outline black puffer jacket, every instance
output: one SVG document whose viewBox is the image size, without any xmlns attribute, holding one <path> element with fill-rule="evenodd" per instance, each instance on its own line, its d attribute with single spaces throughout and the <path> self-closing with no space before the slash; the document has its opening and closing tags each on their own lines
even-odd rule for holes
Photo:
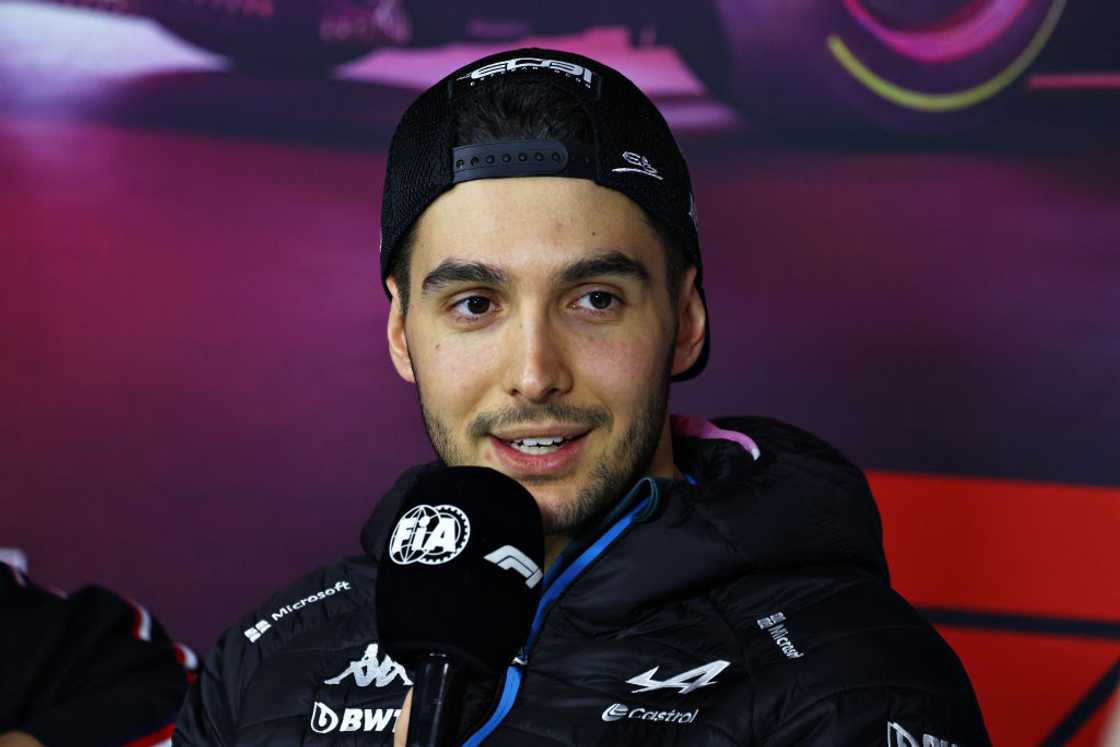
<svg viewBox="0 0 1120 747">
<path fill-rule="evenodd" d="M 575 541 L 547 574 L 539 624 L 531 635 L 526 662 L 512 665 L 501 681 L 477 684 L 467 698 L 462 734 L 468 745 L 883 745 L 907 747 L 990 744 L 972 690 L 958 659 L 936 632 L 889 586 L 878 515 L 862 473 L 830 446 L 809 434 L 777 421 L 758 417 L 720 420 L 717 426 L 674 417 L 674 452 L 677 466 L 697 482 L 643 479 L 587 537 Z M 410 476 L 408 472 L 377 508 L 362 537 L 372 556 L 344 561 L 311 574 L 252 613 L 220 640 L 180 715 L 175 745 L 390 744 L 395 718 L 409 683 L 406 672 L 378 651 L 373 600 L 378 555 Z"/>
<path fill-rule="evenodd" d="M 13 730 L 28 733 L 48 747 L 158 747 L 169 743 L 174 721 L 196 664 L 193 652 L 172 640 L 145 608 L 102 587 L 88 585 L 67 596 L 36 585 L 18 568 L 0 562 L 0 735 Z"/>
</svg>

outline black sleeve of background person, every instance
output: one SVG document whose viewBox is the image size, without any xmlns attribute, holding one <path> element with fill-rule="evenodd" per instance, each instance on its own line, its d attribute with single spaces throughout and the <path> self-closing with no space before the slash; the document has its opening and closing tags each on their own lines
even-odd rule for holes
<svg viewBox="0 0 1120 747">
<path fill-rule="evenodd" d="M 30 584 L 4 586 L 0 608 L 0 628 L 3 632 L 0 656 L 5 671 L 0 686 L 0 731 L 17 728 L 30 734 L 49 747 L 119 745 L 165 728 L 173 721 L 187 689 L 187 679 L 171 641 L 156 620 L 152 620 L 150 641 L 133 636 L 137 616 L 133 607 L 108 589 L 90 586 L 63 598 Z"/>
</svg>

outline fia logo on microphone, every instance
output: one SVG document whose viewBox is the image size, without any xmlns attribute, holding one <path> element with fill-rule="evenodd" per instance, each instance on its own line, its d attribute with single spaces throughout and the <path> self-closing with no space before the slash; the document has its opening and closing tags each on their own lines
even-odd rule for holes
<svg viewBox="0 0 1120 747">
<path fill-rule="evenodd" d="M 470 536 L 470 522 L 465 513 L 455 506 L 445 504 L 436 506 L 420 504 L 407 511 L 398 522 L 390 538 L 389 547 L 390 558 L 397 564 L 406 565 L 418 562 L 429 565 L 436 565 L 448 562 L 460 554 L 467 544 Z"/>
</svg>

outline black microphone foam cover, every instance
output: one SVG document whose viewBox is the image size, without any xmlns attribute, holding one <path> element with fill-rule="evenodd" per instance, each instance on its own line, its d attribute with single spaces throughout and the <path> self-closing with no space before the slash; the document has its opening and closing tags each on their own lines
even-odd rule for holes
<svg viewBox="0 0 1120 747">
<path fill-rule="evenodd" d="M 526 641 L 540 597 L 544 550 L 542 519 L 534 497 L 516 481 L 488 467 L 442 467 L 422 472 L 403 500 L 380 563 L 376 585 L 376 611 L 380 642 L 391 657 L 409 666 L 431 652 L 442 653 L 484 676 L 502 672 Z"/>
</svg>

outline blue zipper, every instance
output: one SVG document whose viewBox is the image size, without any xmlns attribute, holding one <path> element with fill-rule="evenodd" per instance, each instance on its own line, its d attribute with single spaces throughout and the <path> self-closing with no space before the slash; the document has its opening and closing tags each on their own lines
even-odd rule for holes
<svg viewBox="0 0 1120 747">
<path fill-rule="evenodd" d="M 476 747 L 495 730 L 512 707 L 515 698 L 519 689 L 521 678 L 521 670 L 516 666 L 510 665 L 507 670 L 503 691 L 498 705 L 495 711 L 484 725 L 464 743 L 463 747 Z"/>
<path fill-rule="evenodd" d="M 651 490 L 651 494 L 624 515 L 556 576 L 558 566 L 554 565 L 545 576 L 543 582 L 545 587 L 525 645 L 522 650 L 521 660 L 527 661 L 528 651 L 536 639 L 549 605 L 566 590 L 576 577 L 604 552 L 634 521 L 635 517 L 648 507 L 657 495 L 658 489 L 655 481 L 645 478 L 635 486 L 635 490 L 648 480 Z M 513 706 L 521 681 L 521 669 L 516 665 L 510 665 L 507 669 L 503 690 L 496 710 L 482 727 L 467 739 L 462 747 L 477 747 L 494 732 Z"/>
</svg>

